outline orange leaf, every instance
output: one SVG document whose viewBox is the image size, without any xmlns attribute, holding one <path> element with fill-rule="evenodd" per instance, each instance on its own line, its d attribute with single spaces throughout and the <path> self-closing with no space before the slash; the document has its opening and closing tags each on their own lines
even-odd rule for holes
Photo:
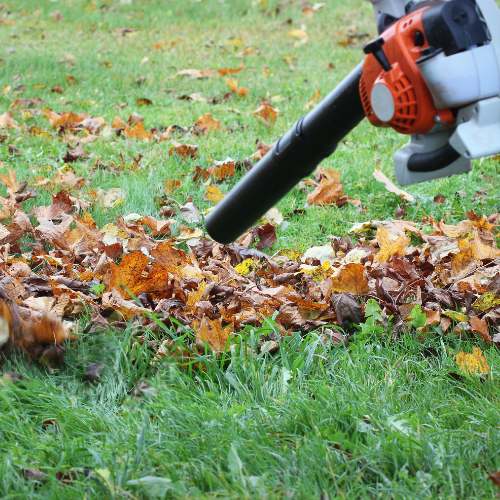
<svg viewBox="0 0 500 500">
<path fill-rule="evenodd" d="M 307 203 L 312 205 L 321 204 L 329 204 L 336 203 L 342 194 L 341 191 L 343 187 L 343 184 L 339 182 L 340 178 L 340 173 L 336 172 L 332 169 L 327 170 L 323 169 L 317 169 L 323 175 L 319 185 L 307 196 Z"/>
<path fill-rule="evenodd" d="M 266 126 L 269 126 L 276 121 L 279 110 L 272 107 L 267 100 L 263 100 L 261 104 L 253 113 L 255 118 L 259 119 L 259 120 L 263 121 Z"/>
<path fill-rule="evenodd" d="M 365 295 L 369 292 L 368 283 L 368 279 L 365 272 L 365 268 L 362 264 L 354 263 L 348 263 L 340 269 L 340 273 L 336 276 L 332 276 L 332 291 L 341 293 L 344 292 L 348 292 Z"/>
<path fill-rule="evenodd" d="M 227 77 L 226 82 L 234 93 L 238 94 L 241 97 L 249 93 L 249 89 L 244 87 L 238 87 L 238 81 L 234 80 L 234 81 Z"/>
<path fill-rule="evenodd" d="M 214 351 L 221 352 L 226 351 L 226 345 L 234 330 L 234 325 L 231 324 L 222 329 L 222 324 L 221 319 L 211 320 L 204 316 L 200 325 L 196 327 L 195 334 L 198 339 L 203 342 L 204 340 Z"/>
<path fill-rule="evenodd" d="M 121 133 L 126 137 L 132 139 L 149 140 L 153 138 L 153 134 L 146 130 L 143 122 L 139 122 L 132 128 L 128 125 L 126 125 L 124 131 Z"/>
<path fill-rule="evenodd" d="M 203 115 L 196 121 L 195 126 L 206 136 L 210 130 L 221 130 L 221 120 L 215 120 L 209 112 Z"/>
</svg>

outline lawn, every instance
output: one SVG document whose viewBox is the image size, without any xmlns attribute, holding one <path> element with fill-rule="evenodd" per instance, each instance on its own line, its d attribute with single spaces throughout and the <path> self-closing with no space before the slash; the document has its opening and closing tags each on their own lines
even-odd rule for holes
<svg viewBox="0 0 500 500">
<path fill-rule="evenodd" d="M 473 336 L 447 334 L 437 325 L 419 335 L 411 325 L 391 336 L 386 316 L 372 307 L 361 331 L 348 323 L 343 331 L 350 345 L 325 343 L 324 329 L 288 329 L 285 336 L 275 314 L 239 329 L 226 354 L 195 348 L 191 325 L 177 319 L 167 323 L 148 313 L 146 328 L 131 317 L 97 328 L 88 305 L 69 318 L 73 329 L 63 364 L 56 366 L 18 352 L 4 357 L 0 393 L 3 417 L 0 424 L 0 497 L 5 498 L 406 498 L 494 498 L 499 488 L 486 478 L 500 469 L 500 431 L 498 423 L 499 353 L 496 346 Z M 271 145 L 323 97 L 362 59 L 362 45 L 377 35 L 369 2 L 328 2 L 323 7 L 305 2 L 265 0 L 17 0 L 0 4 L 0 115 L 11 110 L 15 126 L 0 129 L 0 173 L 8 176 L 9 168 L 37 194 L 22 201 L 22 209 L 37 227 L 36 207 L 51 206 L 53 195 L 65 189 L 106 233 L 106 245 L 120 234 L 116 216 L 132 221 L 149 214 L 156 221 L 170 220 L 167 234 L 181 251 L 189 251 L 185 240 L 204 232 L 202 217 L 214 204 L 205 188 L 215 187 L 224 195 L 243 174 L 260 141 Z M 341 173 L 342 193 L 360 203 L 305 206 L 312 185 L 299 185 L 276 206 L 285 220 L 276 227 L 276 242 L 262 251 L 269 255 L 327 245 L 362 221 L 393 221 L 397 210 L 406 221 L 444 221 L 451 226 L 467 218 L 470 211 L 488 216 L 499 212 L 499 158 L 477 159 L 470 173 L 405 188 L 416 199 L 408 204 L 371 175 L 377 166 L 392 180 L 392 154 L 407 141 L 390 130 L 373 128 L 365 120 L 321 166 Z M 38 247 L 35 229 L 12 254 L 19 260 L 31 249 L 30 266 L 35 273 L 58 267 Z M 473 346 L 482 350 L 490 367 L 487 375 L 463 374 L 456 362 L 455 353 L 472 351 Z M 94 134 L 55 123 L 68 112 L 96 117 L 107 124 Z M 204 170 L 229 158 L 236 166 L 235 176 L 194 178 L 196 168 Z M 175 356 L 158 357 L 158 347 L 166 337 L 183 348 L 192 339 L 187 359 Z M 278 111 L 276 121 L 267 125 L 255 112 L 264 101 Z M 209 112 L 221 128 L 204 132 L 192 126 Z M 195 158 L 175 152 L 175 143 L 197 145 Z M 149 141 L 132 137 L 138 119 L 152 135 Z M 100 302 L 105 285 L 95 278 L 90 282 L 95 301 Z M 69 153 L 80 139 L 85 154 L 74 160 Z M 181 209 L 190 201 L 197 207 L 190 218 Z M 13 214 L 1 211 L 2 223 L 8 225 Z M 94 377 L 86 372 L 93 363 L 100 373 Z M 41 99 L 22 104 L 16 99 Z M 7 179 L 0 195 L 7 196 Z"/>
</svg>

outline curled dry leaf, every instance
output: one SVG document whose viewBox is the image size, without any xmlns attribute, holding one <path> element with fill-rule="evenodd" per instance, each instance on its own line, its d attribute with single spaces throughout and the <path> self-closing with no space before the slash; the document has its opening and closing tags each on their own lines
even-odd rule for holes
<svg viewBox="0 0 500 500">
<path fill-rule="evenodd" d="M 410 194 L 394 185 L 383 173 L 380 169 L 376 168 L 373 174 L 374 178 L 378 181 L 384 183 L 387 190 L 399 196 L 409 202 L 414 201 L 414 197 Z"/>
<path fill-rule="evenodd" d="M 268 127 L 276 121 L 278 113 L 279 113 L 279 109 L 272 107 L 267 100 L 263 99 L 261 104 L 253 113 L 254 117 L 258 119 L 264 123 Z"/>
<path fill-rule="evenodd" d="M 169 156 L 172 156 L 174 153 L 178 155 L 182 158 L 197 158 L 198 145 L 182 144 L 172 140 L 172 146 L 169 151 Z"/>
<path fill-rule="evenodd" d="M 228 77 L 227 76 L 226 81 L 232 92 L 237 94 L 241 97 L 249 93 L 249 89 L 244 87 L 238 87 L 238 81 L 236 80 L 232 80 Z"/>
</svg>

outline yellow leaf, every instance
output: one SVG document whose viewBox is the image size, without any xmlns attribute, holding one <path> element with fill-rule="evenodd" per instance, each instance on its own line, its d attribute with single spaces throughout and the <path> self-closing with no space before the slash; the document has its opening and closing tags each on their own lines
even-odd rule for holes
<svg viewBox="0 0 500 500">
<path fill-rule="evenodd" d="M 205 188 L 207 192 L 205 196 L 206 199 L 212 201 L 216 203 L 220 202 L 225 196 L 215 185 L 207 185 L 209 186 L 205 186 Z"/>
<path fill-rule="evenodd" d="M 258 261 L 259 260 L 250 258 L 244 260 L 240 263 L 238 264 L 234 267 L 235 271 L 239 274 L 243 276 L 248 274 L 254 269 L 255 265 Z"/>
<path fill-rule="evenodd" d="M 294 37 L 292 38 L 302 39 L 308 37 L 308 35 L 306 31 L 298 29 L 295 29 L 287 33 L 287 36 Z"/>
<path fill-rule="evenodd" d="M 460 368 L 465 374 L 479 375 L 484 374 L 488 374 L 490 370 L 490 367 L 486 359 L 481 350 L 476 347 L 473 347 L 473 353 L 471 354 L 462 352 L 461 349 L 458 354 L 455 354 L 457 364 Z"/>
<path fill-rule="evenodd" d="M 455 311 L 451 311 L 450 310 L 446 311 L 442 311 L 442 315 L 446 316 L 452 319 L 457 322 L 465 322 L 469 321 L 469 317 L 466 315 Z"/>
<path fill-rule="evenodd" d="M 393 254 L 399 257 L 405 255 L 404 248 L 410 243 L 410 239 L 403 232 L 398 234 L 397 237 L 392 236 L 388 229 L 383 226 L 378 226 L 377 231 L 377 240 L 380 247 L 380 251 L 377 256 L 377 261 L 384 262 L 388 260 Z"/>
<path fill-rule="evenodd" d="M 486 292 L 477 299 L 472 305 L 474 309 L 481 312 L 485 312 L 492 308 L 500 305 L 500 298 L 496 293 Z"/>
</svg>

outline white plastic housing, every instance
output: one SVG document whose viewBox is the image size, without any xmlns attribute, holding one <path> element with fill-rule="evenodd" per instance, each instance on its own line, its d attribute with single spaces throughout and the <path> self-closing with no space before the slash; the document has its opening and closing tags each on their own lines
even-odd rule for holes
<svg viewBox="0 0 500 500">
<path fill-rule="evenodd" d="M 442 109 L 462 107 L 477 101 L 499 95 L 500 91 L 500 70 L 493 44 L 487 45 L 449 56 L 445 56 L 443 52 L 419 64 L 420 71 L 430 90 L 437 109 Z"/>
<path fill-rule="evenodd" d="M 496 97 L 480 101 L 464 108 L 459 111 L 457 118 L 458 125 L 455 132 L 450 139 L 451 146 L 463 156 L 467 158 L 478 158 L 500 153 L 500 97 Z"/>
<path fill-rule="evenodd" d="M 386 13 L 393 16 L 397 18 L 403 17 L 405 14 L 405 6 L 411 0 L 367 0 L 372 3 L 376 21 L 381 13 Z"/>
<path fill-rule="evenodd" d="M 410 143 L 406 146 L 395 153 L 394 158 L 395 176 L 399 184 L 403 186 L 423 182 L 429 180 L 467 172 L 471 170 L 471 163 L 468 159 L 461 157 L 450 165 L 440 170 L 428 172 L 413 172 L 409 170 L 407 166 L 410 156 L 415 153 L 423 153 L 437 150 L 448 142 L 453 129 L 450 129 L 424 135 L 412 134 Z"/>
</svg>

